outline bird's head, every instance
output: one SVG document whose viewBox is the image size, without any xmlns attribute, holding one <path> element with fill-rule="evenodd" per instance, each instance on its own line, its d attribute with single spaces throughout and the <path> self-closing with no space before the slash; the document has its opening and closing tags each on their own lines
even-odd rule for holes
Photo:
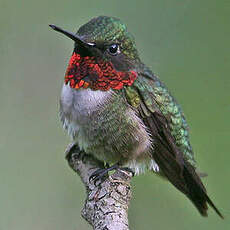
<svg viewBox="0 0 230 230">
<path fill-rule="evenodd" d="M 100 17 L 94 18 L 82 26 L 80 28 L 76 34 L 68 32 L 54 25 L 49 25 L 53 29 L 64 34 L 75 42 L 73 53 L 69 62 L 65 77 L 65 83 L 76 89 L 83 88 L 90 88 L 94 90 L 99 90 L 120 89 L 127 85 L 132 85 L 137 76 L 136 67 L 140 61 L 133 36 L 127 31 L 126 27 L 119 19 L 111 17 L 101 16 Z"/>
</svg>

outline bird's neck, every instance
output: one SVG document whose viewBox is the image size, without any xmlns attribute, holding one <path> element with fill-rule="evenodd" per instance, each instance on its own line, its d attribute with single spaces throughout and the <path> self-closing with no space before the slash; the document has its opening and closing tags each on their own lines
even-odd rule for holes
<svg viewBox="0 0 230 230">
<path fill-rule="evenodd" d="M 73 51 L 66 73 L 65 78 L 65 83 L 70 85 L 71 88 L 79 89 L 80 88 L 90 88 L 94 90 L 98 90 L 105 91 L 112 89 L 118 90 L 124 88 L 122 87 L 126 85 L 131 86 L 137 77 L 137 73 L 133 70 L 127 71 L 118 71 L 114 68 L 113 64 L 109 61 L 101 60 L 93 56 L 83 56 Z"/>
</svg>

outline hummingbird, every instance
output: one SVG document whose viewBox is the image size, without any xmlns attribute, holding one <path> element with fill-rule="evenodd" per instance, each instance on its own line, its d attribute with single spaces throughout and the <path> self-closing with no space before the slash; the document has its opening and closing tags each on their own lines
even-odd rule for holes
<svg viewBox="0 0 230 230">
<path fill-rule="evenodd" d="M 188 125 L 181 107 L 158 76 L 153 73 L 141 60 L 138 53 L 134 37 L 120 19 L 106 16 L 99 16 L 91 20 L 79 28 L 76 34 L 64 30 L 54 25 L 50 25 L 51 28 L 65 35 L 74 41 L 74 48 L 65 75 L 60 101 L 60 118 L 64 128 L 71 137 L 74 144 L 81 150 L 110 166 L 98 170 L 91 176 L 94 180 L 100 178 L 113 169 L 123 168 L 130 169 L 136 175 L 149 170 L 165 178 L 180 191 L 188 197 L 198 210 L 202 216 L 207 216 L 208 205 L 212 207 L 219 216 L 224 218 L 209 197 L 198 173 L 193 151 L 189 139 Z"/>
</svg>

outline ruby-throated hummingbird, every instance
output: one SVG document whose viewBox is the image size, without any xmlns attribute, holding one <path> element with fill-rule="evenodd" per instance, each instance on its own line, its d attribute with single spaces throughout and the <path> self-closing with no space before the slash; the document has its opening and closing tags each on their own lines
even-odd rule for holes
<svg viewBox="0 0 230 230">
<path fill-rule="evenodd" d="M 68 32 L 54 25 L 49 25 L 55 30 L 64 34 L 75 42 L 74 49 L 66 73 L 60 101 L 60 116 L 64 127 L 78 147 L 87 154 L 91 154 L 96 158 L 113 166 L 95 173 L 92 177 L 99 177 L 109 170 L 119 167 L 127 167 L 137 174 L 150 170 L 168 179 L 173 185 L 190 199 L 203 216 L 207 216 L 208 203 L 219 216 L 223 217 L 208 196 L 199 175 L 196 171 L 196 166 L 192 149 L 189 141 L 188 126 L 181 108 L 159 78 L 140 60 L 133 36 L 127 31 L 126 27 L 119 19 L 105 16 L 100 16 L 91 20 L 80 28 L 76 34 Z"/>
</svg>

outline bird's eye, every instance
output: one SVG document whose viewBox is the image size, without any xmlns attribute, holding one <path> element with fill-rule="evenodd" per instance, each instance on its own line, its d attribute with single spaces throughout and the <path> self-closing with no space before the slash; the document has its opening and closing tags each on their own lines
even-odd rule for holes
<svg viewBox="0 0 230 230">
<path fill-rule="evenodd" d="M 116 55 L 120 53 L 120 48 L 118 44 L 113 44 L 109 46 L 108 50 L 111 55 Z"/>
</svg>

